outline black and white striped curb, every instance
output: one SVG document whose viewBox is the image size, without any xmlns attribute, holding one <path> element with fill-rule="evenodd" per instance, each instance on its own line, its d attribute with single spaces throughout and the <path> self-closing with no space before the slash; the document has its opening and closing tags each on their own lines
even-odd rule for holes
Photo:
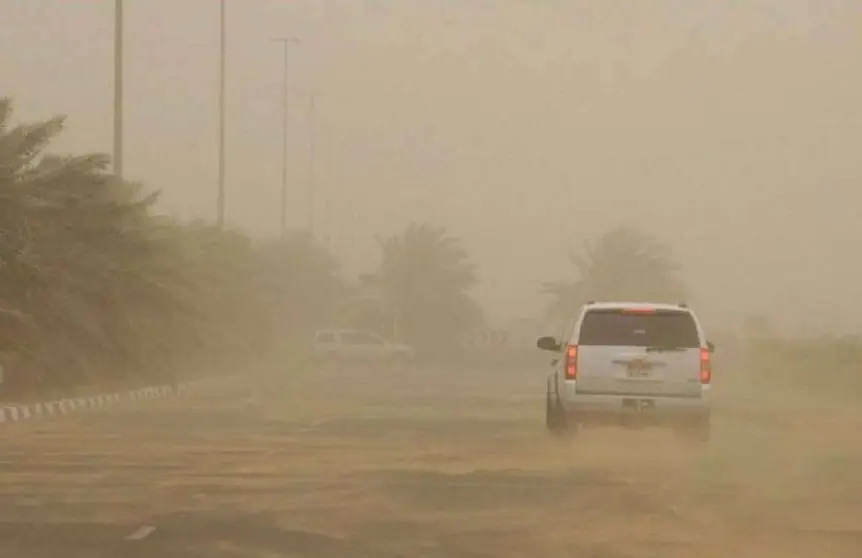
<svg viewBox="0 0 862 558">
<path fill-rule="evenodd" d="M 0 424 L 25 421 L 34 419 L 54 417 L 76 412 L 100 409 L 125 402 L 132 402 L 180 394 L 186 391 L 222 381 L 222 378 L 200 380 L 178 384 L 175 388 L 169 385 L 147 387 L 125 392 L 118 392 L 90 396 L 67 398 L 52 401 L 24 404 L 0 405 Z"/>
</svg>

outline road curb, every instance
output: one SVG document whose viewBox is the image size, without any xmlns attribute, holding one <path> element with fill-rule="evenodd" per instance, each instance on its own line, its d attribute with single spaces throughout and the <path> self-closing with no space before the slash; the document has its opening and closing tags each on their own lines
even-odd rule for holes
<svg viewBox="0 0 862 558">
<path fill-rule="evenodd" d="M 180 383 L 175 387 L 171 385 L 150 386 L 125 392 L 118 392 L 24 404 L 0 404 L 0 424 L 14 423 L 43 418 L 56 417 L 79 412 L 97 410 L 124 403 L 178 395 L 188 391 L 223 381 L 228 378 L 219 377 Z"/>
</svg>

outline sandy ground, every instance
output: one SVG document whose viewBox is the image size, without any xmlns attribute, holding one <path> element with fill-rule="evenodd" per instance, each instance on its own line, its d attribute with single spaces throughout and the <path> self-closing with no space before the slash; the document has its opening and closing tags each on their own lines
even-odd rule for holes
<svg viewBox="0 0 862 558">
<path fill-rule="evenodd" d="M 180 557 L 435 557 L 732 558 L 862 557 L 862 408 L 852 402 L 837 403 L 807 394 L 755 392 L 742 381 L 717 385 L 713 443 L 703 451 L 682 447 L 665 431 L 594 430 L 566 442 L 547 437 L 543 428 L 543 371 L 515 373 L 454 369 L 373 372 L 343 371 L 272 381 L 256 408 L 224 393 L 198 394 L 61 420 L 3 427 L 4 450 L 0 460 L 0 556 L 21 558 Z"/>
</svg>

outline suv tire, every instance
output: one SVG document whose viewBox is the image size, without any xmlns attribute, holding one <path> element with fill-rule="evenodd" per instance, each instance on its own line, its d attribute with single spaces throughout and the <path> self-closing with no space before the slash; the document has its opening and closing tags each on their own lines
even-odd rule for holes
<svg viewBox="0 0 862 558">
<path fill-rule="evenodd" d="M 566 415 L 555 395 L 548 391 L 546 395 L 546 427 L 549 432 L 555 436 L 559 436 L 571 434 L 573 430 L 570 425 Z"/>
</svg>

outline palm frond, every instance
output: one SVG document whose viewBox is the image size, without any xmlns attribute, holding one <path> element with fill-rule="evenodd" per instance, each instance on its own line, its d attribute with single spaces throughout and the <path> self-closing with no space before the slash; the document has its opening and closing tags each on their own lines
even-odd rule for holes
<svg viewBox="0 0 862 558">
<path fill-rule="evenodd" d="M 36 158 L 54 137 L 62 131 L 65 121 L 65 117 L 56 117 L 42 123 L 25 125 L 20 125 L 0 135 L 0 182 L 14 178 L 16 174 L 22 173 L 30 169 Z"/>
</svg>

